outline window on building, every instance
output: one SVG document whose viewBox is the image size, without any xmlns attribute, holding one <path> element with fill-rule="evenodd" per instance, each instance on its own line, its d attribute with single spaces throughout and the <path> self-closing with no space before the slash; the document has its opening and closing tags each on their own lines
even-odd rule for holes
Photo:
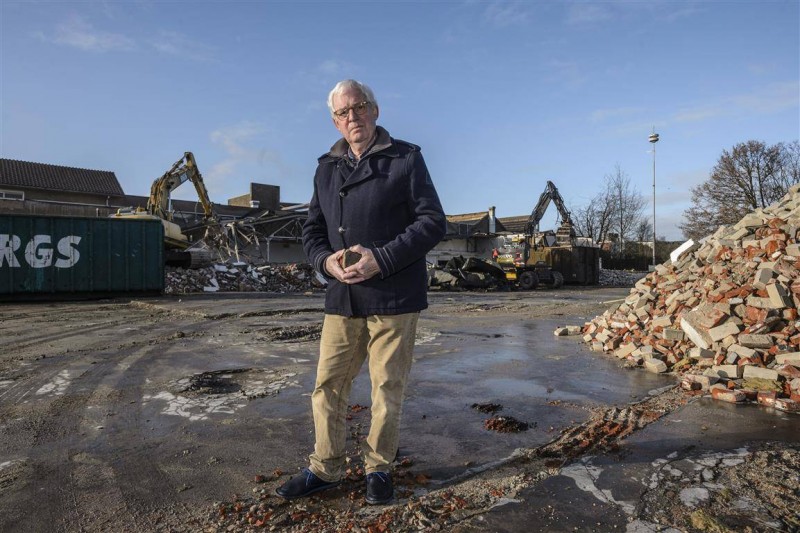
<svg viewBox="0 0 800 533">
<path fill-rule="evenodd" d="M 24 201 L 24 192 L 16 191 L 0 190 L 0 199 L 17 200 Z"/>
</svg>

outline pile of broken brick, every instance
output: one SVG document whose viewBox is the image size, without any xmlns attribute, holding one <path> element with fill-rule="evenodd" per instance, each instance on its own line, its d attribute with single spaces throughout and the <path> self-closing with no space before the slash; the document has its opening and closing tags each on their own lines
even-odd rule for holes
<svg viewBox="0 0 800 533">
<path fill-rule="evenodd" d="M 685 390 L 709 392 L 716 400 L 737 403 L 753 401 L 787 412 L 800 412 L 800 321 L 797 316 L 800 298 L 800 185 L 794 185 L 786 196 L 774 204 L 749 214 L 733 226 L 722 226 L 716 233 L 696 245 L 690 241 L 674 252 L 671 259 L 637 282 L 625 300 L 583 326 L 557 329 L 556 335 L 581 334 L 592 350 L 611 353 L 631 365 L 659 373 L 672 372 L 681 377 L 681 385 Z"/>
<path fill-rule="evenodd" d="M 217 263 L 208 267 L 197 269 L 186 269 L 167 266 L 165 270 L 165 294 L 184 294 L 200 292 L 269 292 L 276 293 L 304 292 L 323 287 L 309 264 L 291 264 L 279 265 L 271 264 L 259 266 L 243 262 Z"/>
</svg>

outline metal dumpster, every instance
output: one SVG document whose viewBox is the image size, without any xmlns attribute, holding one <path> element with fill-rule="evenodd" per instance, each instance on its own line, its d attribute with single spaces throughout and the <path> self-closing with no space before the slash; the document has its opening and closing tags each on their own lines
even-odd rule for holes
<svg viewBox="0 0 800 533">
<path fill-rule="evenodd" d="M 560 246 L 545 248 L 536 252 L 546 264 L 563 275 L 565 283 L 589 285 L 599 283 L 599 248 L 579 246 Z"/>
<path fill-rule="evenodd" d="M 0 215 L 0 299 L 6 300 L 76 297 L 100 297 L 136 293 L 161 293 L 164 287 L 163 230 L 161 221 L 21 215 Z"/>
</svg>

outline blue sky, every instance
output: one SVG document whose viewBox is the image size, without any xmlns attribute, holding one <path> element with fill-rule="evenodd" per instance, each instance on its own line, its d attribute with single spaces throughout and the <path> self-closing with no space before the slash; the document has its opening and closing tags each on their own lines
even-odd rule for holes
<svg viewBox="0 0 800 533">
<path fill-rule="evenodd" d="M 604 177 L 619 165 L 648 202 L 647 213 L 652 213 L 652 154 L 647 139 L 653 128 L 661 136 L 656 155 L 657 235 L 681 240 L 677 224 L 690 202 L 690 188 L 705 180 L 723 150 L 753 138 L 771 144 L 800 138 L 800 10 L 798 1 L 723 1 L 331 2 L 0 1 L 0 155 L 5 158 L 114 171 L 127 194 L 148 195 L 150 184 L 187 151 L 193 151 L 214 202 L 247 193 L 250 181 L 280 185 L 282 201 L 308 202 L 317 158 L 338 139 L 325 105 L 328 90 L 339 80 L 353 77 L 373 87 L 380 105 L 380 123 L 394 136 L 421 145 L 447 214 L 474 212 L 496 205 L 498 216 L 529 215 L 548 179 L 556 184 L 569 208 L 580 207 L 601 190 Z M 186 184 L 175 192 L 178 198 L 195 199 L 192 188 Z M 541 228 L 556 217 L 552 206 Z"/>
</svg>

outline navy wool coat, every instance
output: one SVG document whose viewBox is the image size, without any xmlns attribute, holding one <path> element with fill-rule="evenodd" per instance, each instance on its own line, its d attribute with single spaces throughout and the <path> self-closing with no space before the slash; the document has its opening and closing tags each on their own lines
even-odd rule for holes
<svg viewBox="0 0 800 533">
<path fill-rule="evenodd" d="M 304 249 L 311 264 L 328 279 L 325 307 L 326 313 L 348 316 L 391 315 L 421 311 L 427 307 L 427 272 L 425 256 L 443 237 L 446 231 L 446 217 L 418 146 L 391 138 L 385 129 L 378 127 L 376 143 L 359 161 L 354 170 L 344 161 L 349 146 L 343 138 L 329 152 L 319 158 L 314 181 L 314 190 L 303 232 Z M 358 244 L 371 249 L 380 268 L 379 274 L 363 282 L 350 285 L 342 283 L 328 275 L 324 268 L 325 260 L 334 252 Z"/>
</svg>

